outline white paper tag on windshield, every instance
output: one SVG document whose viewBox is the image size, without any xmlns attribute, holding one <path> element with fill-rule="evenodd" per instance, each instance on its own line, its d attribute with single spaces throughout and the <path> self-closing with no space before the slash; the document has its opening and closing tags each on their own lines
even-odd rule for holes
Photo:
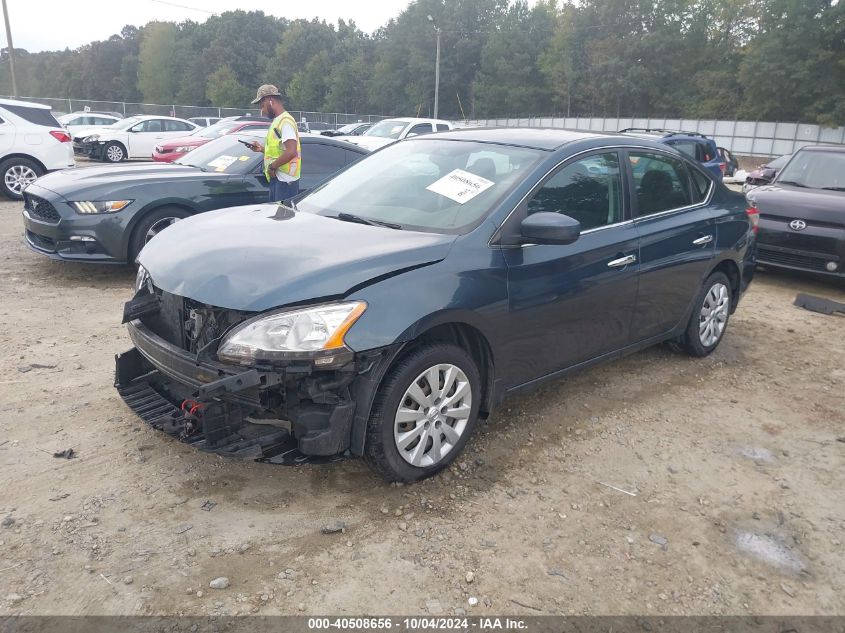
<svg viewBox="0 0 845 633">
<path fill-rule="evenodd" d="M 466 171 L 460 169 L 456 169 L 433 183 L 426 188 L 428 190 L 446 197 L 461 204 L 464 204 L 496 183 Z"/>
<path fill-rule="evenodd" d="M 222 155 L 207 163 L 207 167 L 214 169 L 218 169 L 222 171 L 229 167 L 233 163 L 237 161 L 237 157 L 233 156 L 226 155 Z"/>
</svg>

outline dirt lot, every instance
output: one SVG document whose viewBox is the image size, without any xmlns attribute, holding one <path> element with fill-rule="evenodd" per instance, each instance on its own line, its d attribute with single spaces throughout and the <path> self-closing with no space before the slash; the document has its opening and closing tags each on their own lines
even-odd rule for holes
<svg viewBox="0 0 845 633">
<path fill-rule="evenodd" d="M 501 614 L 845 614 L 845 318 L 811 313 L 790 305 L 798 290 L 845 300 L 843 288 L 802 278 L 760 274 L 732 320 L 724 343 L 712 357 L 696 361 L 659 347 L 583 373 L 507 403 L 479 432 L 458 465 L 441 476 L 414 486 L 387 486 L 358 460 L 298 468 L 235 462 L 200 453 L 148 428 L 125 407 L 112 387 L 114 354 L 129 347 L 120 316 L 134 276 L 129 270 L 54 263 L 27 250 L 21 242 L 20 204 L 3 202 L 0 206 L 0 454 L 4 488 L 0 498 L 0 614 L 436 613 Z M 344 520 L 346 533 L 322 535 L 321 526 Z M 210 589 L 209 582 L 224 575 L 231 583 L 227 589 Z M 53 452 L 71 447 L 77 459 L 54 459 Z"/>
</svg>

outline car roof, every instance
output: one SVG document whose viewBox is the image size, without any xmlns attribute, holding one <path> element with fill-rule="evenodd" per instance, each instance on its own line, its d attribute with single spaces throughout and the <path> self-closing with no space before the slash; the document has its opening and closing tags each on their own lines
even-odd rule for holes
<svg viewBox="0 0 845 633">
<path fill-rule="evenodd" d="M 569 130 L 546 128 L 487 127 L 478 127 L 439 132 L 435 138 L 439 139 L 484 142 L 520 146 L 537 149 L 548 150 L 554 150 L 570 142 L 606 136 L 595 132 L 581 132 Z M 417 138 L 425 139 L 430 137 L 422 136 Z"/>
<path fill-rule="evenodd" d="M 382 120 L 399 121 L 409 123 L 441 123 L 450 124 L 450 122 L 445 120 L 437 119 L 426 118 L 406 117 L 388 117 Z M 378 121 L 377 123 L 382 121 Z"/>
<path fill-rule="evenodd" d="M 841 152 L 845 152 L 845 146 L 841 145 L 808 145 L 800 148 L 796 151 L 815 151 L 832 152 L 836 153 Z"/>
<path fill-rule="evenodd" d="M 306 133 L 300 133 L 300 138 L 301 142 L 326 144 L 347 149 L 356 153 L 365 154 L 370 152 L 367 149 L 346 141 L 339 140 L 335 138 L 318 134 Z M 218 138 L 224 138 L 227 136 L 244 136 L 262 139 L 266 136 L 262 130 L 241 130 Z"/>
<path fill-rule="evenodd" d="M 51 110 L 50 106 L 37 103 L 17 100 L 7 99 L 0 99 L 0 106 L 5 105 L 24 107 L 28 107 L 38 109 Z"/>
</svg>

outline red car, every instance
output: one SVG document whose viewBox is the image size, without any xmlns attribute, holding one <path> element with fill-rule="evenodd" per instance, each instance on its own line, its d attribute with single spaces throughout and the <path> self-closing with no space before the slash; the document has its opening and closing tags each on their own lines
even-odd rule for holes
<svg viewBox="0 0 845 633">
<path fill-rule="evenodd" d="M 268 129 L 270 121 L 263 119 L 239 120 L 225 119 L 215 124 L 201 129 L 192 135 L 174 139 L 156 146 L 152 155 L 152 160 L 160 162 L 172 162 L 180 158 L 190 151 L 210 141 L 227 134 L 247 130 Z"/>
</svg>

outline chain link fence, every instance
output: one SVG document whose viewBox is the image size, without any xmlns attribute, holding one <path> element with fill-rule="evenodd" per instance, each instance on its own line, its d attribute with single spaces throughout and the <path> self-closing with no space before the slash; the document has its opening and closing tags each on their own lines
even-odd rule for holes
<svg viewBox="0 0 845 633">
<path fill-rule="evenodd" d="M 124 117 L 140 115 L 170 116 L 187 119 L 195 117 L 224 117 L 246 115 L 258 116 L 261 112 L 257 109 L 204 106 L 172 105 L 52 98 L 18 97 L 4 96 L 0 98 L 27 101 L 50 106 L 55 116 L 72 112 L 86 111 L 114 113 Z M 378 121 L 389 117 L 380 115 L 294 111 L 290 111 L 297 121 L 318 122 L 336 128 L 350 123 Z"/>
</svg>

